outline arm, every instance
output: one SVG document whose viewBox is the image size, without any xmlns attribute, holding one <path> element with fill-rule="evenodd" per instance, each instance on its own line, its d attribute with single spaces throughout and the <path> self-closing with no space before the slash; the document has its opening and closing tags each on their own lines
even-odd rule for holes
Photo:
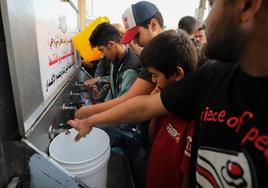
<svg viewBox="0 0 268 188">
<path fill-rule="evenodd" d="M 83 84 L 90 87 L 96 83 L 97 83 L 97 78 L 95 77 L 96 78 L 89 79 L 85 81 L 84 82 Z"/>
<path fill-rule="evenodd" d="M 109 76 L 98 76 L 93 78 L 92 78 L 85 81 L 84 82 L 83 84 L 86 86 L 90 87 L 95 84 L 98 83 L 98 84 L 102 82 L 109 83 Z"/>
<path fill-rule="evenodd" d="M 119 97 L 112 100 L 106 101 L 106 102 L 94 105 L 81 107 L 75 114 L 75 118 L 81 119 L 97 113 L 99 113 L 109 109 L 133 97 L 140 95 L 145 95 L 150 94 L 150 92 L 154 89 L 155 85 L 150 82 L 139 78 L 138 77 L 130 88 L 126 93 L 125 95 Z"/>
<path fill-rule="evenodd" d="M 67 123 L 74 128 L 79 132 L 75 139 L 78 140 L 82 137 L 87 135 L 91 130 L 94 125 L 102 124 L 121 123 L 128 123 L 148 120 L 158 116 L 167 114 L 167 111 L 163 105 L 159 93 L 154 95 L 142 96 L 136 97 L 125 102 L 111 109 L 99 114 L 94 115 L 82 120 L 77 119 L 68 121 Z"/>
</svg>

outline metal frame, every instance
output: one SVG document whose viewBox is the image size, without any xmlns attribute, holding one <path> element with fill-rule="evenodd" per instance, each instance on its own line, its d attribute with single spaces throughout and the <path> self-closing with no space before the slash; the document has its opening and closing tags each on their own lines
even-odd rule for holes
<svg viewBox="0 0 268 188">
<path fill-rule="evenodd" d="M 21 136 L 24 136 L 31 126 L 35 124 L 45 111 L 66 83 L 62 83 L 52 96 L 45 100 L 44 101 L 41 85 L 39 62 L 36 33 L 35 28 L 35 21 L 33 4 L 34 0 L 2 0 L 1 5 L 3 21 L 5 33 L 8 58 L 13 91 L 17 117 L 19 126 L 19 131 Z M 73 7 L 76 12 L 78 11 L 71 0 L 67 2 Z M 76 57 L 75 61 L 77 62 L 79 57 L 76 51 Z M 74 71 L 70 77 L 67 80 L 77 71 Z M 79 30 L 79 21 L 77 25 Z M 79 68 L 78 64 L 77 70 Z"/>
</svg>

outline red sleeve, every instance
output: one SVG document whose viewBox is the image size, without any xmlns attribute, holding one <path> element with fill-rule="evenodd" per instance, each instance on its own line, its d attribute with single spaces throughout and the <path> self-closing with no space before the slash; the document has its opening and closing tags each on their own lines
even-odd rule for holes
<svg viewBox="0 0 268 188">
<path fill-rule="evenodd" d="M 183 174 L 189 174 L 190 168 L 191 151 L 192 143 L 193 134 L 195 123 L 195 121 L 191 121 L 188 126 L 186 134 L 186 143 L 181 164 L 180 166 L 181 170 L 185 173 Z"/>
</svg>

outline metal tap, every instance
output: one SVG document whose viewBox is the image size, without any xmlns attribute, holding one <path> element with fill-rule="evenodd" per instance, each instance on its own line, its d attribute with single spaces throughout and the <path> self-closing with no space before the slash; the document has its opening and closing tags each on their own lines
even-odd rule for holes
<svg viewBox="0 0 268 188">
<path fill-rule="evenodd" d="M 72 96 L 81 96 L 81 94 L 80 93 L 76 93 L 72 91 L 70 91 L 69 95 Z"/>
<path fill-rule="evenodd" d="M 55 136 L 61 133 L 65 133 L 66 135 L 70 134 L 70 130 L 69 132 L 70 126 L 63 124 L 65 123 L 60 123 L 58 127 L 59 128 L 54 128 L 53 124 L 52 123 L 49 127 L 48 133 L 49 131 L 49 137 L 51 140 L 55 138 Z"/>
<path fill-rule="evenodd" d="M 84 86 L 83 82 L 75 82 L 74 86 L 77 87 L 83 87 Z"/>
<path fill-rule="evenodd" d="M 61 110 L 65 111 L 68 110 L 75 110 L 76 112 L 77 108 L 78 107 L 71 105 L 72 106 L 68 106 L 64 103 L 61 108 Z"/>
<path fill-rule="evenodd" d="M 73 106 L 82 105 L 86 104 L 82 101 L 77 101 L 79 102 L 73 102 L 69 103 L 69 106 Z"/>
<path fill-rule="evenodd" d="M 88 88 L 85 88 L 81 87 L 74 90 L 77 92 L 88 92 Z M 81 95 L 81 94 L 80 93 L 80 95 Z"/>
<path fill-rule="evenodd" d="M 73 102 L 69 103 L 68 107 L 69 106 L 72 106 L 76 108 L 75 110 L 80 108 L 81 106 L 85 105 L 85 103 L 81 101 L 77 102 Z"/>
</svg>

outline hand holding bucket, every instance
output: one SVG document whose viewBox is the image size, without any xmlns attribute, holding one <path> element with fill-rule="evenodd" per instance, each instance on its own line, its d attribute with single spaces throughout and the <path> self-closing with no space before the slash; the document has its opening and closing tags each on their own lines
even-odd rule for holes
<svg viewBox="0 0 268 188">
<path fill-rule="evenodd" d="M 92 130 L 92 126 L 88 123 L 87 119 L 80 120 L 78 119 L 73 119 L 75 120 L 70 120 L 66 123 L 68 124 L 72 127 L 78 131 L 78 133 L 75 137 L 75 141 L 77 142 L 78 141 L 83 137 L 84 137 Z"/>
</svg>

